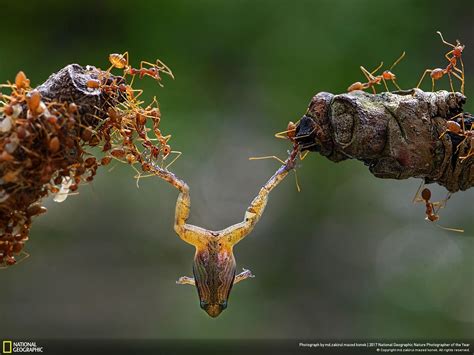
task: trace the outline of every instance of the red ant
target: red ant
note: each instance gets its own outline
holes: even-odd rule
[[[468,130],[465,129],[464,120],[464,113],[461,113],[446,121],[446,130],[441,134],[439,138],[441,138],[447,133],[451,133],[465,137],[461,142],[457,144],[457,149],[468,139],[470,140],[469,151],[465,156],[461,156],[458,158],[462,161],[474,155],[474,131],[472,128]],[[459,116],[463,117],[462,118],[462,125],[461,125],[453,119]]]
[[[438,213],[441,208],[445,207],[446,203],[451,196],[450,192],[443,201],[433,202],[430,201],[432,195],[430,189],[424,188],[421,192],[421,196],[419,196],[419,192],[421,188],[425,185],[422,183],[419,188],[412,202],[423,202],[425,205],[425,212],[426,216],[425,219],[431,222],[437,222],[440,218]],[[443,229],[451,231],[463,233],[465,230],[443,227],[436,223],[437,226]]]
[[[283,139],[288,139],[293,145],[297,145],[296,139],[296,131],[299,120],[296,124],[290,120],[287,126],[287,130],[280,132],[279,132],[274,135],[276,138]],[[310,151],[306,151],[303,155],[300,151],[299,153],[300,160],[304,160],[307,155]]]
[[[129,65],[129,59],[128,52],[124,52],[126,53],[120,54],[114,53],[109,55],[109,60],[112,65],[108,71],[114,67],[118,69],[124,69],[124,75],[130,75],[134,77],[135,75],[139,75],[140,78],[147,76],[151,77],[157,81],[160,86],[163,86],[160,81],[161,81],[160,72],[166,73],[167,74],[174,79],[174,76],[171,70],[164,63],[157,59],[154,64],[146,61],[141,61],[139,70]],[[150,67],[144,67],[145,65]]]
[[[30,85],[30,80],[28,79],[23,71],[19,71],[16,76],[15,79],[15,84],[17,89],[25,89],[29,87]]]
[[[450,43],[445,41],[440,31],[436,31],[440,36],[443,43],[453,48],[453,49],[445,54],[445,58],[450,62],[445,68],[426,69],[416,87],[419,88],[426,74],[429,73],[432,80],[432,91],[434,91],[435,81],[440,79],[447,74],[450,82],[451,89],[453,93],[455,92],[451,76],[452,75],[461,81],[461,93],[464,94],[464,65],[462,59],[462,53],[466,45],[461,45],[460,41],[456,39],[456,46]],[[457,60],[459,60],[461,64],[462,69],[456,68]],[[454,70],[460,73],[461,76],[454,72]]]
[[[372,88],[374,94],[376,94],[375,85],[380,85],[381,82],[383,82],[387,93],[389,90],[386,81],[391,81],[398,90],[402,90],[396,82],[396,75],[390,71],[406,56],[404,51],[399,58],[393,63],[389,69],[382,72],[382,74],[375,76],[373,75],[383,66],[383,62],[375,69],[371,73],[361,65],[360,68],[365,77],[367,78],[368,82],[364,83],[356,82],[349,86],[347,90],[349,92],[357,90],[362,90]]]

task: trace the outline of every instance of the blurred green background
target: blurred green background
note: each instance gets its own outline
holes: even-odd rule
[[[472,220],[473,190],[455,194],[441,214],[440,225],[467,229],[465,234],[449,233],[424,220],[424,206],[411,202],[420,180],[395,181],[375,179],[359,161],[332,163],[313,153],[302,162],[298,170],[302,191],[298,194],[291,176],[271,196],[267,210],[254,232],[235,249],[238,267],[250,268],[257,277],[237,285],[232,292],[228,308],[218,319],[210,319],[200,308],[195,288],[174,283],[182,275],[191,276],[193,248],[180,240],[172,230],[176,191],[160,179],[142,179],[137,190],[132,169],[119,163],[111,172],[103,169],[91,186],[82,186],[79,196],[71,196],[62,204],[44,201],[50,212],[35,220],[27,250],[32,256],[23,263],[0,272],[0,336],[21,338],[239,338],[290,339],[353,338],[466,338],[474,335],[473,280],[474,224]],[[473,1],[134,1],[116,1],[57,1],[23,2],[2,1],[0,28],[4,42],[0,50],[0,81],[12,80],[19,70],[24,70],[35,86],[68,63],[90,64],[106,68],[108,53],[129,51],[132,64],[160,58],[172,68],[177,80],[164,79],[164,89],[148,78],[136,83],[145,90],[148,99],[157,94],[161,105],[163,132],[173,134],[171,145],[185,154],[172,167],[191,187],[192,205],[190,222],[216,230],[241,221],[246,206],[279,164],[274,161],[247,161],[250,156],[275,154],[284,157],[289,144],[272,137],[303,114],[312,96],[320,91],[344,92],[350,83],[363,79],[358,66],[375,67],[382,60],[389,65],[405,50],[408,54],[395,70],[402,88],[413,88],[424,69],[446,65],[443,55],[448,49],[434,32],[440,29],[448,40],[465,42],[466,95],[473,95],[474,47]],[[435,199],[443,199],[445,191],[434,187]],[[442,79],[437,88],[449,89],[447,79]],[[474,110],[469,100],[467,110]]]

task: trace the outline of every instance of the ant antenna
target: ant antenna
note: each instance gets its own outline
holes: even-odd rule
[[[406,52],[404,50],[403,52],[399,58],[395,61],[389,69],[390,70],[392,70],[405,56]]]
[[[452,47],[455,48],[455,45],[452,44],[444,40],[442,33],[440,31],[436,31],[437,34],[439,34],[443,43]]]
[[[378,67],[371,72],[369,73],[372,75],[374,74],[383,66],[384,62],[382,61]]]

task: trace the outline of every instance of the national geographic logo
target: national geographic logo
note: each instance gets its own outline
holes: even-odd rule
[[[2,353],[4,354],[21,353],[41,353],[43,352],[43,348],[42,346],[38,346],[36,342],[17,341],[5,340],[4,339],[2,346]]]

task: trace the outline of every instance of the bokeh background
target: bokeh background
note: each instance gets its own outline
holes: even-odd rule
[[[175,280],[191,273],[193,248],[176,237],[172,226],[177,191],[159,179],[142,179],[137,190],[132,169],[122,164],[100,171],[97,179],[61,204],[45,200],[49,213],[36,219],[27,248],[32,257],[0,273],[0,336],[18,338],[153,338],[182,339],[469,338],[474,334],[473,281],[474,228],[472,206],[474,190],[455,194],[441,214],[441,225],[466,229],[464,234],[451,233],[424,221],[424,207],[411,201],[421,181],[376,180],[360,162],[348,161],[336,165],[315,154],[307,157],[298,170],[302,191],[298,194],[291,176],[272,193],[266,212],[252,234],[234,249],[239,267],[251,268],[257,278],[238,284],[232,291],[228,308],[218,319],[211,319],[200,309],[195,288],[176,285]],[[249,202],[278,165],[275,161],[249,161],[248,157],[273,154],[284,157],[289,143],[272,137],[303,114],[312,96],[320,91],[343,92],[351,82],[363,79],[358,66],[375,67],[382,60],[389,65],[404,49],[408,54],[395,70],[402,88],[413,88],[424,69],[446,65],[443,55],[448,49],[434,32],[440,29],[448,40],[465,42],[466,96],[474,93],[474,34],[472,29],[473,1],[190,1],[56,1],[26,2],[1,1],[0,81],[12,80],[19,70],[24,70],[35,85],[40,84],[53,72],[72,62],[107,67],[108,53],[129,51],[132,63],[160,58],[175,72],[176,80],[165,79],[163,89],[150,79],[137,82],[150,100],[156,94],[161,104],[163,132],[174,134],[170,144],[184,153],[172,168],[191,185],[192,207],[190,222],[216,230],[240,221]],[[433,187],[436,200],[445,197],[445,190]],[[450,89],[446,78],[437,87]],[[466,109],[474,110],[469,100]]]

